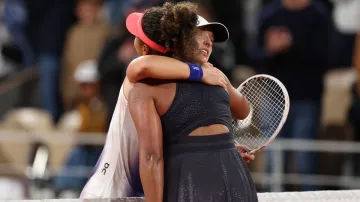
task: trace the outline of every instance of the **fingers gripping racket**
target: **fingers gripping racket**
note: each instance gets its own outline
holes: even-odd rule
[[[243,120],[233,120],[232,124],[233,128],[233,133],[236,145],[244,148],[251,154],[264,149],[278,134],[286,121],[289,110],[290,104],[288,93],[284,85],[276,78],[265,74],[260,74],[252,77],[243,82],[238,88],[239,92],[247,99],[250,107],[250,114]]]

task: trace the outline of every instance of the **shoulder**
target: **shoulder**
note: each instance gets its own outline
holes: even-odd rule
[[[144,98],[146,97],[151,98],[155,98],[162,95],[168,93],[170,89],[171,91],[176,85],[176,83],[172,81],[165,80],[151,79],[144,79],[140,81],[136,83],[135,83],[129,94],[129,102],[131,99]]]
[[[145,81],[140,81],[135,83],[134,83],[133,87],[130,92],[131,94],[136,93],[140,93],[138,92],[145,91],[141,94],[146,94],[149,92],[144,90],[147,90],[152,89],[153,86],[149,83]]]
[[[132,88],[129,93],[129,102],[142,98],[148,97],[152,97],[153,94],[156,86],[155,85],[155,80],[151,79],[145,79],[138,82],[134,83]]]

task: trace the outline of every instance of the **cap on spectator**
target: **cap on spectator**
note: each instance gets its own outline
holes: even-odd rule
[[[198,15],[198,22],[197,27],[207,27],[213,32],[214,36],[214,41],[215,43],[219,43],[227,41],[229,37],[229,33],[227,27],[221,23],[217,22],[209,22],[204,18],[202,16]]]
[[[98,81],[99,79],[99,75],[97,67],[97,62],[94,60],[86,60],[78,65],[75,70],[74,75],[74,79],[79,83],[94,83]]]

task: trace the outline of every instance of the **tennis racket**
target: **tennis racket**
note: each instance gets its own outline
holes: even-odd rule
[[[239,146],[247,152],[251,154],[264,149],[278,134],[286,121],[289,110],[290,104],[288,93],[284,85],[277,79],[275,77],[263,74],[259,74],[249,78],[240,85],[237,90],[247,99],[250,107],[249,115],[243,120],[233,120],[232,124],[234,137],[236,146]]]

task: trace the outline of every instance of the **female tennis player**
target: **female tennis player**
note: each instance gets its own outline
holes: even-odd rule
[[[219,43],[227,41],[229,35],[226,26],[217,22],[209,22],[201,16],[198,15],[198,22],[197,26],[199,29],[195,35],[198,47],[204,47],[197,50],[192,57],[192,61],[199,64],[205,64],[202,70],[211,72],[215,75],[223,75],[219,77],[218,85],[224,86],[224,79],[226,82],[226,86],[231,88],[230,94],[231,102],[231,110],[233,114],[240,114],[235,111],[239,109],[239,105],[243,102],[236,99],[236,95],[233,91],[234,89],[226,76],[217,68],[208,68],[213,67],[212,64],[208,63],[209,58],[212,52],[212,43]],[[130,63],[127,69],[127,78],[130,82],[135,83],[143,79],[150,78],[169,80],[173,79],[176,80],[185,80],[189,78],[189,66],[185,63],[170,57],[166,57],[159,55],[145,55],[137,58]],[[255,159],[255,155],[246,153],[246,148],[237,145],[237,149],[244,160],[248,162]],[[202,82],[210,85],[216,81],[211,81],[204,77]],[[213,39],[213,42],[208,42],[206,39]],[[236,119],[242,119],[245,117],[233,117]],[[208,78],[216,79],[216,76]],[[210,47],[206,43],[211,43]]]
[[[233,116],[244,119],[248,113],[248,107],[244,102],[244,98],[231,86],[226,90],[220,87],[191,82],[177,82],[154,80],[146,80],[135,84],[129,96],[129,108],[136,127],[139,138],[140,175],[146,202],[173,201],[257,201],[256,191],[247,167],[234,146],[234,140],[231,131],[232,114],[230,110],[230,99],[229,94],[235,94],[234,98],[239,98],[238,107]],[[184,52],[194,54],[199,50],[206,49],[202,57],[206,58],[213,40],[209,36],[201,47],[197,47],[196,40],[191,30],[195,28],[197,20],[196,13],[196,7],[190,3],[185,3],[180,5],[176,5],[171,8],[171,4],[166,4],[167,8],[162,16],[156,17],[161,14],[147,12],[143,15],[138,13],[131,14],[128,18],[127,29],[136,36],[135,47],[139,55],[145,54],[170,50],[177,56],[188,59]],[[152,39],[146,42],[144,37],[145,27],[141,27],[141,20],[161,18],[161,25],[173,31],[172,40],[165,40],[171,38],[162,32],[160,40]],[[164,20],[174,17],[182,16],[183,31],[177,24]],[[190,64],[190,77],[198,75],[200,65]],[[156,36],[149,32],[147,36]],[[177,10],[180,15],[174,15]]]
[[[126,79],[121,89],[117,106],[114,112],[113,119],[107,136],[107,140],[102,154],[89,181],[83,190],[80,198],[112,198],[136,196],[138,192],[142,192],[139,178],[138,163],[138,143],[136,131],[127,106],[127,96],[133,84],[131,81],[136,81],[148,77],[163,79],[188,79],[190,73],[188,64],[180,62],[176,60],[164,57],[151,58],[144,56],[135,60],[130,64],[128,69],[129,79]],[[203,66],[204,74],[200,81],[208,84],[225,86],[226,78],[219,70],[210,67],[211,65],[206,64]],[[221,32],[215,32],[215,42],[222,42],[228,39],[227,29],[223,25],[215,23],[209,23],[204,19],[200,17],[205,23],[200,22],[199,26],[205,28],[210,27],[219,30],[224,29],[227,36],[221,36]],[[149,29],[149,25],[159,24],[159,20],[146,20],[141,21],[146,25],[143,32],[154,33],[154,30]],[[197,57],[197,61],[201,62],[202,56],[196,53]],[[161,37],[160,26],[158,26],[157,34]],[[148,13],[155,12],[159,13],[159,10],[149,10]],[[176,68],[172,68],[173,71],[168,71],[174,63]],[[157,66],[157,69],[153,68],[153,64]],[[254,157],[249,155],[248,160]],[[210,48],[208,55],[212,52]],[[157,54],[163,55],[161,52]],[[149,63],[149,65],[143,65]]]

